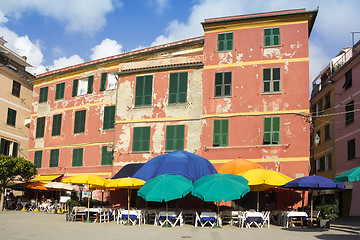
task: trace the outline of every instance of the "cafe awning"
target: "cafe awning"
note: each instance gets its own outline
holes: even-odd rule
[[[36,182],[40,181],[46,183],[51,182],[63,176],[62,174],[55,174],[51,175],[40,175],[29,181],[32,182]]]

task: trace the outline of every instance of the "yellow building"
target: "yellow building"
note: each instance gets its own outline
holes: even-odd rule
[[[26,71],[24,67],[31,67],[26,61],[26,57],[22,57],[18,55],[4,46],[6,42],[4,39],[0,38],[0,80],[1,84],[0,93],[0,110],[2,113],[0,116],[0,135],[1,141],[0,150],[0,154],[9,155],[28,158],[29,133],[32,93],[32,87],[28,82],[28,80],[35,77]]]

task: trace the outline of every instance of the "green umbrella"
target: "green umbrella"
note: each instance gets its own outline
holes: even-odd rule
[[[194,188],[191,194],[205,201],[212,201],[220,203],[222,201],[228,201],[242,198],[244,195],[250,191],[248,184],[248,180],[241,176],[230,174],[221,174],[217,173],[219,174],[214,174],[205,176],[194,182]],[[219,226],[219,219],[217,220],[217,226]],[[218,218],[219,218],[219,206],[218,208]]]
[[[337,182],[345,182],[360,181],[360,166],[351,169],[343,173],[336,177],[335,177],[334,181]]]
[[[147,201],[166,202],[166,213],[168,212],[168,206],[167,202],[176,199],[181,198],[185,196],[192,191],[193,187],[192,181],[183,177],[176,175],[168,174],[160,175],[147,181],[140,189],[137,194],[141,197]],[[167,224],[162,225],[164,226],[169,226],[168,214],[166,214],[166,219]]]

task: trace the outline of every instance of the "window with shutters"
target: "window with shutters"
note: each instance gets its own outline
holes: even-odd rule
[[[263,145],[271,145],[280,144],[280,117],[265,117],[263,120]]]
[[[280,76],[281,68],[264,68],[263,71],[263,93],[277,93],[281,92],[281,81]]]
[[[179,73],[170,73],[169,88],[169,98],[168,100],[169,104],[184,103],[188,102],[187,101],[187,93],[188,73],[186,72],[183,72]]]
[[[94,76],[89,76],[89,77],[81,79],[75,79],[73,82],[73,87],[72,96],[78,96],[86,94],[89,94],[93,92],[93,86]]]
[[[324,110],[325,110],[329,109],[331,106],[330,93],[329,93],[328,94],[327,93],[325,97],[325,101]]]
[[[47,102],[48,94],[48,87],[42,87],[41,89],[40,87],[39,102],[40,103]]]
[[[61,134],[61,130],[62,118],[62,114],[56,114],[58,115],[54,115],[53,118],[52,132],[52,136],[57,136]]]
[[[166,129],[166,143],[165,150],[168,151],[172,151],[182,149],[184,149],[184,141],[185,129],[185,125],[174,125],[170,126],[167,126]]]
[[[20,83],[14,80],[13,79],[12,94],[13,96],[20,97],[20,93],[21,85]]]
[[[56,87],[55,100],[62,99],[64,98],[65,82],[57,84],[56,83]]]
[[[347,144],[348,160],[351,160],[356,158],[356,150],[355,139],[352,139],[348,141]]]
[[[275,27],[277,28],[270,28],[264,29],[264,47],[280,46],[280,31],[279,27]]]
[[[223,72],[219,73],[215,73],[215,91],[214,96],[217,97],[224,97],[231,96],[231,89],[232,83],[231,85],[232,79],[232,72]]]
[[[343,87],[346,90],[352,86],[352,69],[349,70],[349,71],[345,73],[345,81]]]
[[[101,91],[109,90],[118,88],[117,87],[117,81],[115,75],[115,74],[108,73],[104,72],[106,73],[102,73],[101,77],[100,90]]]
[[[112,165],[112,154],[107,151],[107,146],[102,146],[102,152],[101,165],[103,166]]]
[[[325,128],[325,141],[331,140],[330,139],[330,124],[326,124],[328,125],[325,125],[324,130]]]
[[[346,104],[345,109],[346,126],[351,124],[354,123],[354,101],[350,101],[350,102]]]
[[[81,167],[83,164],[83,148],[76,148],[78,149],[73,149],[73,156],[72,163],[72,167]]]
[[[42,151],[35,151],[34,156],[34,164],[36,167],[37,168],[41,168],[42,166]]]
[[[14,110],[10,108],[8,108],[7,119],[7,124],[15,127],[16,123],[16,114],[17,114],[16,110]]]
[[[17,157],[18,155],[18,144],[17,142],[9,141],[3,138],[1,138],[0,149],[0,154],[9,156],[10,155]]]
[[[104,130],[108,129],[112,129],[114,128],[115,118],[115,106],[108,106],[104,108],[103,128]]]
[[[37,118],[36,136],[36,138],[42,138],[44,137],[45,123],[45,117],[39,117],[41,118]]]
[[[222,33],[218,34],[217,50],[220,52],[221,51],[229,51],[233,50],[233,33],[231,32],[229,33]]]
[[[151,106],[152,102],[152,91],[153,77],[152,75],[149,75],[145,76],[138,76],[136,79],[135,101],[135,106]]]
[[[213,123],[213,147],[224,147],[228,146],[229,130],[229,120],[227,119],[221,119],[219,120],[214,120]]]
[[[135,152],[149,152],[150,144],[150,132],[151,128],[149,127],[134,127],[133,132],[133,144],[132,151]]]
[[[75,114],[74,130],[74,134],[77,133],[81,133],[85,132],[85,128],[86,114],[86,110],[82,110],[80,111],[76,111]]]
[[[50,162],[49,167],[52,168],[58,167],[59,153],[59,149],[52,149],[50,152]]]

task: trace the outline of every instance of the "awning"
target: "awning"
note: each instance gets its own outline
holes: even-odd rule
[[[63,174],[58,174],[56,175],[42,175],[38,176],[31,180],[29,181],[32,182],[36,182],[40,181],[46,183],[54,181],[54,180],[63,176]]]
[[[111,178],[113,179],[122,178],[131,177],[145,164],[143,163],[131,163],[126,165],[121,169],[120,169],[118,173],[117,173]]]

